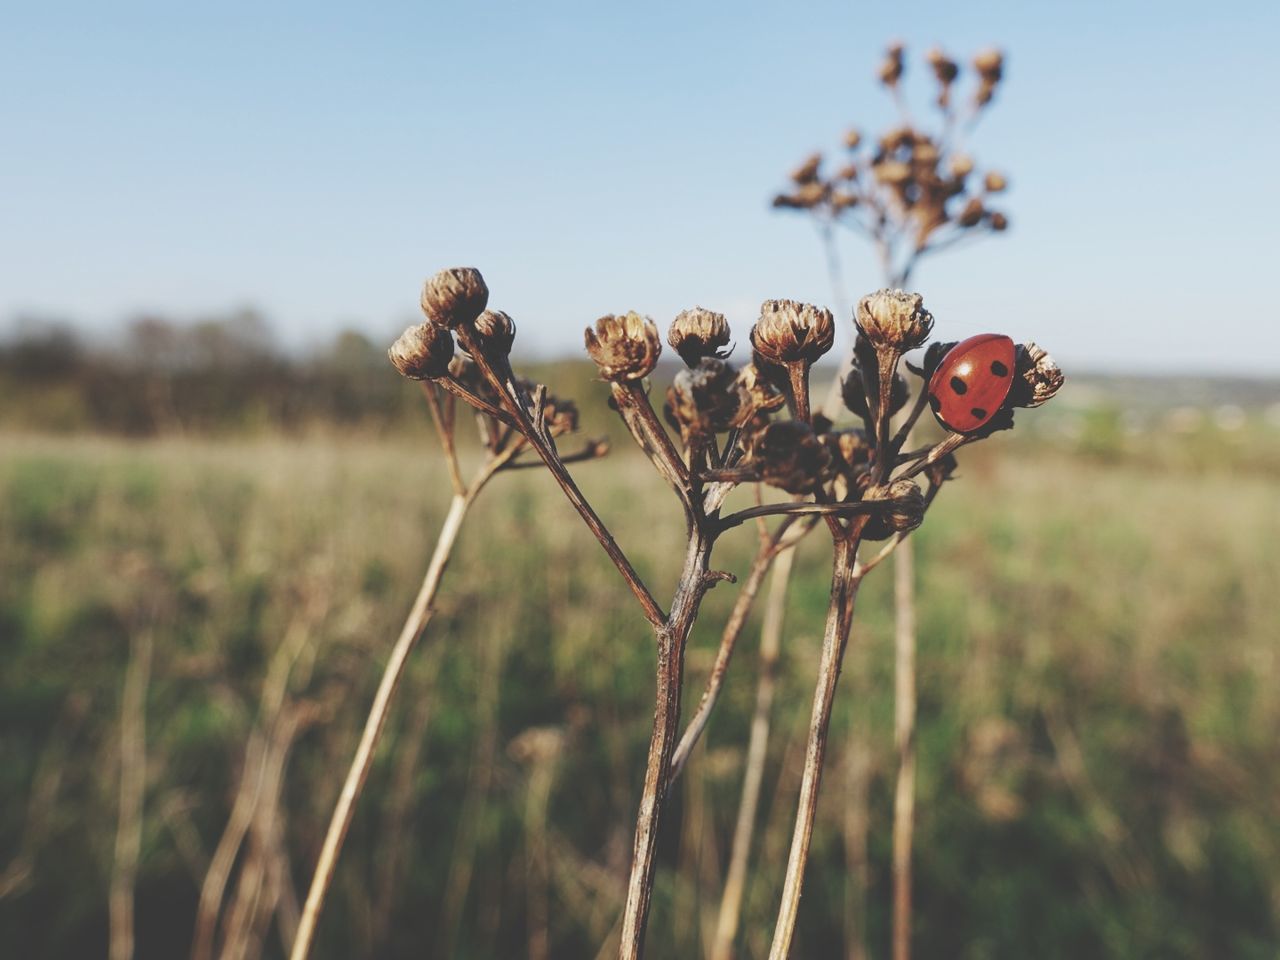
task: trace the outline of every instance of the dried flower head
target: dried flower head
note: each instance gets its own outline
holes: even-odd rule
[[[918,485],[911,479],[897,479],[886,485],[870,486],[863,495],[864,501],[888,501],[890,506],[886,510],[872,514],[862,531],[864,539],[883,540],[895,533],[906,533],[918,527],[923,520],[925,509],[925,499]]]
[[[1003,68],[1003,53],[996,49],[988,49],[976,55],[973,62],[974,69],[979,75],[983,82],[993,85],[998,84],[1002,78]]]
[[[1007,229],[1009,222],[1007,217],[1004,213],[997,211],[992,211],[989,215],[989,225],[992,230],[996,232],[1001,232]]]
[[[889,45],[886,51],[885,58],[878,70],[879,79],[886,87],[894,87],[901,78],[904,70],[904,46],[900,43],[896,42]]]
[[[1008,187],[1008,181],[1004,175],[996,171],[989,171],[984,178],[984,186],[987,192],[992,193],[997,193],[1002,192]]]
[[[790,178],[796,185],[804,185],[818,181],[822,157],[821,153],[813,153],[805,161],[791,173]]]
[[[768,362],[780,365],[796,362],[811,364],[832,348],[834,340],[834,320],[829,310],[788,300],[766,300],[761,307],[760,318],[752,329],[750,337],[753,348]]]
[[[864,297],[858,302],[855,312],[855,322],[858,329],[874,347],[891,349],[901,353],[920,346],[927,340],[933,325],[933,317],[924,307],[921,294],[885,289]]]
[[[853,150],[857,148],[862,142],[862,136],[859,130],[855,128],[852,128],[845,133],[843,138],[843,142],[846,148]]]
[[[683,436],[695,434],[707,435],[727,431],[734,422],[739,410],[740,396],[736,388],[736,374],[730,365],[713,357],[705,357],[694,368],[679,370],[668,391],[665,411],[670,422],[680,430]]]
[[[428,323],[408,327],[387,352],[390,361],[403,376],[416,380],[437,379],[448,374],[454,355],[454,344],[452,336],[448,329]]]
[[[807,424],[796,420],[783,420],[769,423],[753,439],[750,459],[758,465],[761,480],[793,494],[805,494],[827,480],[831,465],[830,454],[819,438]]]
[[[724,348],[729,344],[730,334],[729,325],[724,315],[699,307],[679,313],[671,325],[668,334],[668,343],[681,357],[688,366],[694,367],[705,357],[724,359],[730,352]]]
[[[640,380],[653,370],[661,351],[661,342],[657,328],[651,320],[634,312],[623,315],[606,315],[596,321],[594,330],[589,326],[584,333],[586,348],[604,380],[617,382]]]
[[[841,431],[823,434],[822,439],[831,454],[834,468],[838,473],[850,478],[866,470],[872,458],[874,447],[866,432],[860,429],[849,429]]]
[[[961,228],[971,228],[982,222],[985,212],[984,206],[980,198],[974,197],[969,199],[955,220]]]
[[[1052,357],[1035,343],[1029,342],[1020,346],[1017,352],[1015,386],[1010,392],[1009,402],[1015,406],[1036,407],[1053,398],[1065,382],[1064,375]]]
[[[473,267],[443,269],[425,282],[421,298],[421,307],[428,319],[439,326],[452,328],[475,320],[487,306],[489,292],[481,273]]]
[[[481,350],[491,357],[506,357],[510,354],[516,331],[515,323],[510,316],[502,311],[486,310],[477,317],[474,322],[475,338]]]
[[[786,398],[754,362],[740,369],[735,381],[735,387],[739,396],[738,412],[733,423],[734,427],[742,427],[752,420],[764,414],[775,411],[784,405]]]

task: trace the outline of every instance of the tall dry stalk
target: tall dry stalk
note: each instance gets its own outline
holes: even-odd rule
[[[135,886],[142,839],[143,809],[146,781],[146,701],[154,649],[154,636],[150,626],[131,632],[129,659],[123,687],[120,723],[120,764],[118,814],[109,902],[110,931],[109,960],[132,960],[135,942],[134,919]]]

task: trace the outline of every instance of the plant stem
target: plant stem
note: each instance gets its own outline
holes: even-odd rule
[[[786,960],[791,946],[814,823],[834,696],[851,623],[858,581],[854,565],[860,527],[851,537],[835,541],[830,602],[811,717],[810,728],[796,820],[784,883],[783,893],[770,954],[770,960]]]
[[[912,545],[909,538],[899,544],[894,557],[895,638],[895,741],[898,763],[893,816],[893,960],[909,960],[912,907],[912,860],[915,772],[916,675],[915,668],[916,642]]]
[[[291,960],[304,960],[309,954],[319,915],[336,869],[337,858],[354,813],[354,808],[371,768],[374,754],[389,712],[391,703],[413,648],[433,612],[431,607],[466,513],[480,491],[496,471],[498,464],[490,461],[482,467],[465,494],[453,497],[420,589],[390,655],[372,705],[354,758],[338,798],[320,853],[290,955]]]
[[[698,522],[692,526],[683,572],[673,600],[670,617],[654,630],[658,648],[655,718],[649,746],[644,784],[637,817],[632,864],[623,919],[619,953],[620,960],[637,960],[641,955],[652,895],[658,827],[670,777],[671,764],[679,728],[681,688],[685,645],[703,596],[714,582],[707,577],[711,540]]]
[[[142,823],[146,781],[146,703],[154,646],[152,627],[147,626],[135,631],[130,641],[130,654],[123,687],[120,726],[120,770],[118,820],[109,901],[110,933],[109,960],[131,960],[135,949],[134,912],[136,875],[141,847]]]
[[[711,960],[729,960],[737,931],[769,740],[771,711],[775,688],[787,594],[795,555],[793,547],[779,555],[774,566],[761,636],[759,675],[746,759],[743,783],[727,873],[719,909],[713,945],[710,954]]]

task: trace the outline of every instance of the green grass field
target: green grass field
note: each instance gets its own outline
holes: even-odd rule
[[[1000,437],[962,458],[962,480],[946,488],[917,539],[920,634],[920,739],[915,938],[918,957],[1277,957],[1280,936],[1280,468],[1253,445],[1164,450],[1155,467],[1120,454],[1103,424],[1078,444]],[[447,477],[426,431],[398,439],[123,440],[7,435],[0,442],[0,942],[12,957],[103,956],[117,807],[121,689],[132,642],[154,642],[146,715],[147,785],[136,903],[139,957],[186,956],[198,895],[246,764],[246,743],[261,716],[291,719],[281,736],[278,835],[267,887],[283,906],[304,894],[317,848],[390,644],[414,595],[448,499]],[[346,848],[320,931],[318,957],[524,957],[545,916],[551,957],[594,957],[619,911],[652,708],[652,637],[605,557],[547,477],[525,471],[497,478],[468,519],[432,624],[410,670]],[[887,955],[892,778],[892,656],[888,566],[867,579],[841,689],[795,956],[841,957],[864,936],[872,957]],[[664,824],[649,950],[654,957],[697,957],[716,909],[736,811],[759,625],[753,618],[718,711]],[[782,881],[826,597],[829,548],[819,528],[801,548],[785,640],[785,662],[740,942],[743,958],[766,952]],[[684,532],[670,495],[629,450],[575,471],[658,596],[670,593]],[[696,700],[736,586],[714,589],[690,645],[687,697]],[[746,527],[721,544],[718,566],[743,574],[755,544]],[[282,663],[290,667],[281,710],[262,701]],[[282,955],[275,925],[254,931],[264,957]],[[865,930],[856,924],[859,876],[867,881]]]

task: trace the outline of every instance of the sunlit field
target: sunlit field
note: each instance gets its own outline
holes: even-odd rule
[[[1275,957],[1280,933],[1280,463],[1276,428],[1253,416],[1241,429],[1137,433],[1105,411],[1040,435],[999,437],[960,460],[965,483],[949,485],[917,535],[920,697],[915,942],[919,957]],[[131,650],[151,649],[145,697],[146,787],[137,893],[138,957],[175,957],[190,951],[199,895],[245,776],[274,818],[266,843],[249,842],[227,870],[227,903],[251,919],[243,936],[279,957],[388,650],[417,587],[450,493],[436,445],[422,425],[376,439],[347,434],[143,440],[11,433],[0,438],[0,928],[6,956],[100,956],[116,832],[122,685]],[[517,957],[545,937],[553,957],[595,956],[619,914],[652,704],[652,638],[601,552],[545,475],[533,470],[497,478],[469,518],[359,806],[317,940],[316,956]],[[819,958],[887,952],[893,756],[889,568],[867,578],[843,681],[794,955]],[[712,931],[736,809],[756,674],[754,619],[706,738],[693,757],[663,828],[649,948],[654,957],[698,957]],[[786,859],[828,584],[830,542],[813,535],[802,546],[787,614],[782,681],[739,943],[742,957],[766,953],[782,879],[774,865]],[[574,471],[643,574],[662,589],[677,576],[684,531],[661,500],[671,494],[631,450],[618,443],[610,457]],[[696,699],[737,586],[717,586],[691,642],[685,697]],[[756,544],[750,525],[727,537],[717,564],[742,575]]]

